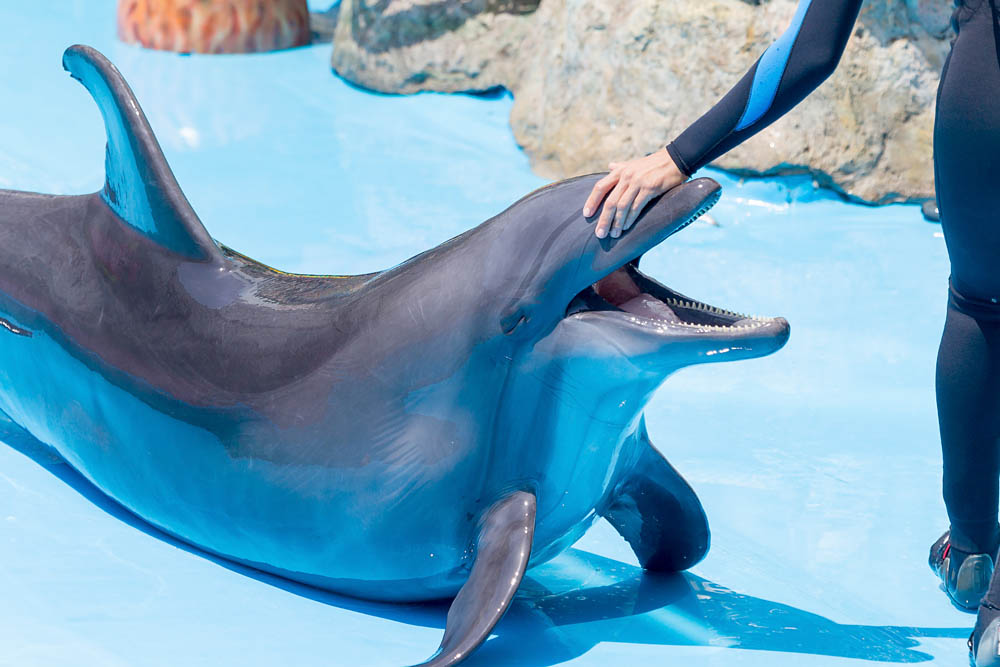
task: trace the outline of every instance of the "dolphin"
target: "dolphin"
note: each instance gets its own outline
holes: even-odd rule
[[[348,596],[394,601],[453,598],[440,647],[424,665],[456,665],[485,640],[508,606],[527,568],[548,561],[572,544],[599,516],[607,519],[632,546],[643,568],[659,571],[683,570],[700,561],[709,547],[708,521],[695,493],[649,441],[642,409],[670,373],[691,364],[758,357],[779,349],[790,334],[785,319],[748,317],[685,297],[638,271],[638,257],[702,215],[720,197],[720,186],[707,178],[690,181],[651,203],[625,235],[598,240],[580,205],[600,174],[571,179],[537,190],[477,227],[386,271],[358,276],[295,275],[270,268],[213,240],[182,193],[132,92],[117,69],[98,51],[78,44],[64,51],[63,66],[88,89],[103,115],[107,136],[105,187],[98,193],[65,197],[0,189],[0,409],[127,509],[171,535],[221,557]]]

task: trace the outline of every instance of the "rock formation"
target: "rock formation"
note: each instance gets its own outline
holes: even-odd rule
[[[337,74],[361,86],[389,93],[481,91],[501,86],[513,92],[512,130],[538,173],[551,179],[605,168],[608,161],[644,154],[659,148],[717,101],[790,23],[797,0],[385,0],[342,0],[331,62]],[[933,108],[939,72],[948,48],[950,4],[941,0],[868,0],[838,71],[794,111],[714,164],[747,175],[811,172],[819,182],[866,201],[880,203],[929,197],[933,189],[931,155]]]

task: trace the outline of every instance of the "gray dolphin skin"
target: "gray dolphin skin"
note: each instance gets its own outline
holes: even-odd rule
[[[671,372],[693,364],[764,356],[782,347],[790,332],[785,319],[750,318],[684,297],[639,272],[634,260],[694,220],[719,199],[720,187],[708,178],[688,182],[650,204],[630,230],[618,239],[598,239],[579,209],[599,174],[563,181],[533,192],[484,224],[388,270],[363,276],[307,276],[279,272],[213,241],[185,199],[133,94],[115,67],[89,46],[73,46],[64,52],[63,66],[88,89],[103,114],[107,135],[106,184],[101,192],[74,197],[0,190],[0,410],[58,453],[107,495],[158,528],[208,552],[297,581],[351,596],[397,602],[453,598],[440,648],[424,665],[456,665],[485,640],[508,606],[527,568],[551,559],[576,541],[599,516],[607,519],[630,543],[644,568],[663,571],[684,570],[702,559],[710,545],[707,519],[694,492],[649,441],[641,413],[649,399]],[[594,285],[608,276],[620,288],[613,294]]]

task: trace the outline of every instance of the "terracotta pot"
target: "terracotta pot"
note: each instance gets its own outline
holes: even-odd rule
[[[261,52],[306,45],[310,42],[309,14],[306,0],[119,0],[117,21],[119,37],[126,42],[140,44],[148,48],[186,53],[238,53]]]

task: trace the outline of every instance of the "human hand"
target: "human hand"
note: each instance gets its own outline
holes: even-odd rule
[[[604,238],[609,234],[616,239],[624,231],[629,229],[644,207],[650,200],[685,181],[687,177],[679,169],[667,151],[663,149],[647,156],[623,162],[613,162],[609,164],[610,172],[595,184],[583,208],[583,215],[588,218],[596,214],[602,199],[604,203],[595,231],[597,238]]]

